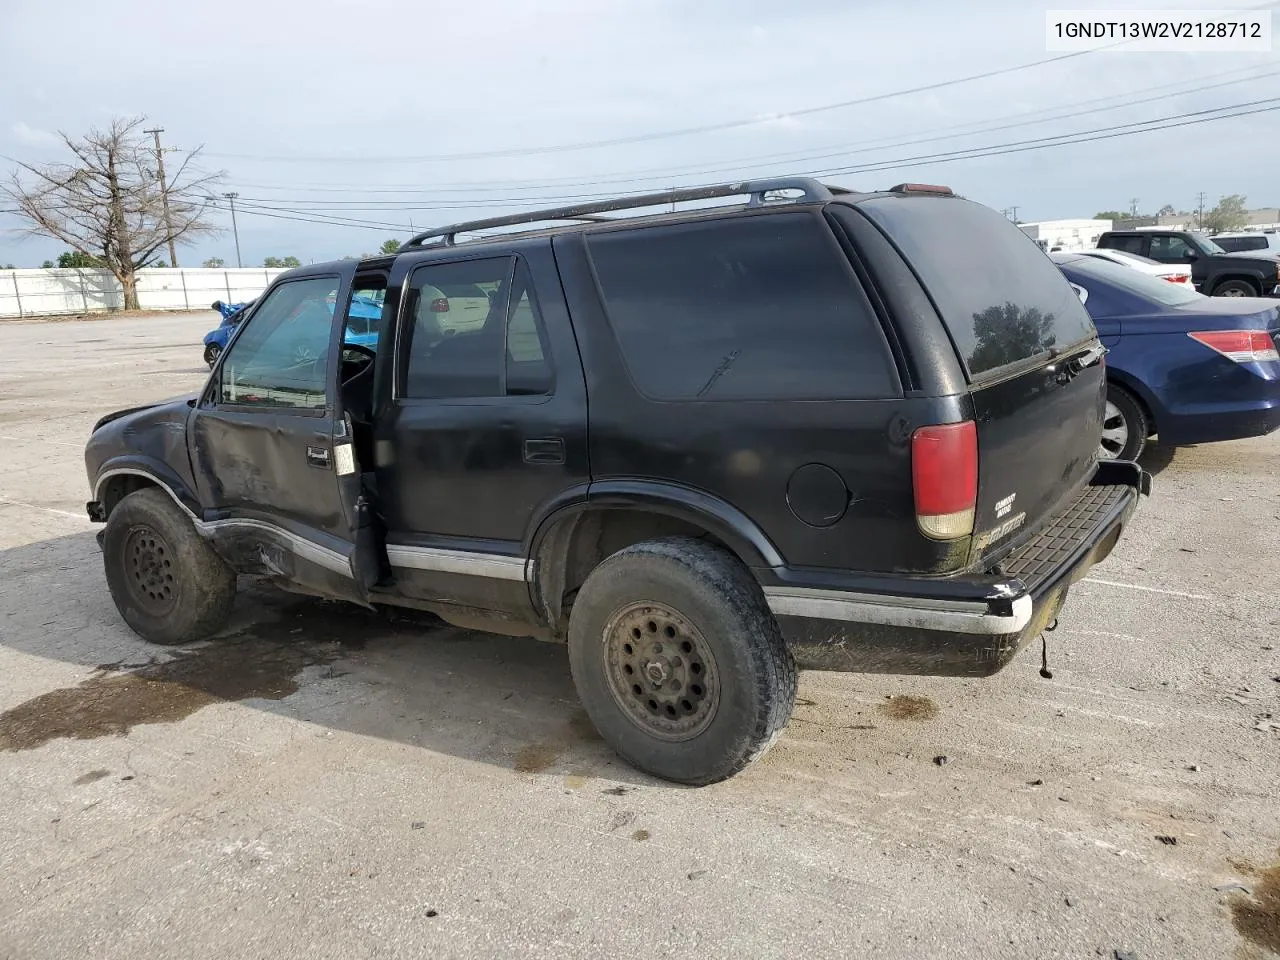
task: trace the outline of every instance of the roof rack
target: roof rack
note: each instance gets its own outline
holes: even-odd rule
[[[440,239],[445,246],[455,246],[457,233],[546,221],[606,221],[610,219],[599,214],[629,209],[743,195],[749,196],[748,207],[765,205],[767,194],[787,190],[799,190],[802,196],[793,200],[815,202],[833,199],[834,195],[852,192],[844,188],[829,186],[811,178],[799,177],[784,177],[700,187],[677,189],[491,218],[457,223],[418,233],[400,247],[401,251],[422,246],[426,240]]]

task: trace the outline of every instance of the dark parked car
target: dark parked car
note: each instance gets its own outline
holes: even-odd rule
[[[1195,289],[1206,295],[1228,297],[1270,296],[1276,293],[1280,277],[1280,261],[1273,255],[1262,253],[1229,253],[1204,234],[1188,231],[1135,230],[1131,231],[1110,231],[1102,234],[1097,243],[1098,248],[1119,250],[1168,264],[1189,264]]]
[[[1079,290],[1109,352],[1106,361],[1108,392],[1102,439],[1103,456],[1136,460],[1149,437],[1158,433],[1161,443],[1173,445],[1229,440],[1266,434],[1280,427],[1280,310],[1275,302],[1258,298],[1210,299],[1178,285],[1115,265],[1075,254],[1056,254],[1052,257]]]
[[[225,622],[240,572],[270,578],[294,590],[361,603],[423,607],[456,624],[568,643],[573,678],[588,713],[606,740],[639,768],[676,781],[705,784],[734,774],[769,748],[792,712],[798,668],[976,676],[993,674],[1057,617],[1071,585],[1112,550],[1149,479],[1135,464],[1097,462],[1104,397],[1103,351],[1089,317],[1061,273],[1019,229],[994,211],[930,186],[859,194],[803,179],[684,190],[463,224],[418,236],[393,256],[312,266],[282,274],[250,313],[197,397],[105,416],[87,444],[91,518],[100,522],[108,586],[126,622],[144,638],[167,644],[209,635]],[[341,323],[319,305],[381,288],[386,296],[376,348],[343,349]],[[440,290],[485,290],[487,317],[464,330],[442,327]],[[604,220],[609,211],[742,196],[748,203]],[[458,244],[455,235],[547,221],[579,222]],[[318,356],[292,363],[300,343]]]

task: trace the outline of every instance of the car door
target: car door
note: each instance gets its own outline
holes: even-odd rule
[[[398,592],[416,599],[449,603],[528,618],[532,613],[524,546],[537,520],[556,504],[585,499],[588,480],[586,394],[578,352],[551,252],[545,242],[515,243],[509,251],[464,255],[454,251],[400,264],[391,284],[402,288],[396,344],[397,366],[391,400],[375,420],[379,506],[387,526],[387,551]],[[460,299],[469,311],[481,296],[486,306],[483,322],[461,326],[447,322]]]
[[[340,410],[338,384],[347,307],[356,266],[355,262],[298,270],[274,285],[255,305],[225,350],[191,419],[188,431],[189,452],[207,525],[214,530],[215,539],[241,570],[268,574],[311,592],[365,603],[379,569],[374,515],[362,488],[360,465],[356,462],[350,421]]]

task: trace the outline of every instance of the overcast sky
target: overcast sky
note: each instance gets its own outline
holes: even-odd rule
[[[292,220],[340,217],[417,227],[509,211],[523,204],[774,174],[824,171],[883,161],[885,171],[830,174],[826,179],[857,188],[883,187],[904,180],[940,182],[998,209],[1017,206],[1020,220],[1089,216],[1102,208],[1193,208],[1197,192],[1246,194],[1251,207],[1279,205],[1280,113],[1273,112],[1104,141],[945,163],[906,167],[902,159],[1093,129],[1280,96],[1280,59],[1274,54],[1172,54],[1100,52],[940,89],[796,115],[794,111],[885,94],[1046,59],[1044,10],[1068,5],[1035,0],[936,2],[817,0],[470,0],[466,3],[392,0],[221,0],[218,4],[5,0],[0,17],[0,156],[37,163],[61,158],[53,131],[78,133],[118,116],[146,114],[173,148],[205,147],[204,168],[226,171],[222,190],[238,192],[240,241],[246,267],[274,255],[319,260],[371,251],[395,230]],[[36,265],[64,249],[56,242],[22,238],[13,217],[0,214],[0,264]],[[184,266],[213,256],[236,260],[228,214],[215,213],[227,232],[178,251]],[[543,149],[750,120],[733,128],[573,150]],[[1195,8],[1226,9],[1257,4],[1195,0]],[[1125,7],[1189,6],[1128,0]],[[1073,2],[1103,12],[1114,4]]]

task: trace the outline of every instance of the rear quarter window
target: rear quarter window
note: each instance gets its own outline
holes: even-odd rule
[[[1267,250],[1267,242],[1265,238],[1261,237],[1218,237],[1212,238],[1217,245],[1227,252],[1240,252],[1254,250]]]
[[[896,369],[877,317],[825,222],[810,212],[795,212],[711,220],[597,233],[587,241],[607,315],[633,382],[643,394],[659,400],[862,399],[901,396]]]
[[[1004,368],[1058,348],[1067,348],[1097,336],[1090,317],[1057,266],[1024,233],[1002,215],[982,205],[957,198],[894,196],[867,200],[856,207],[875,222],[909,262],[935,304],[971,379],[995,376]]]

